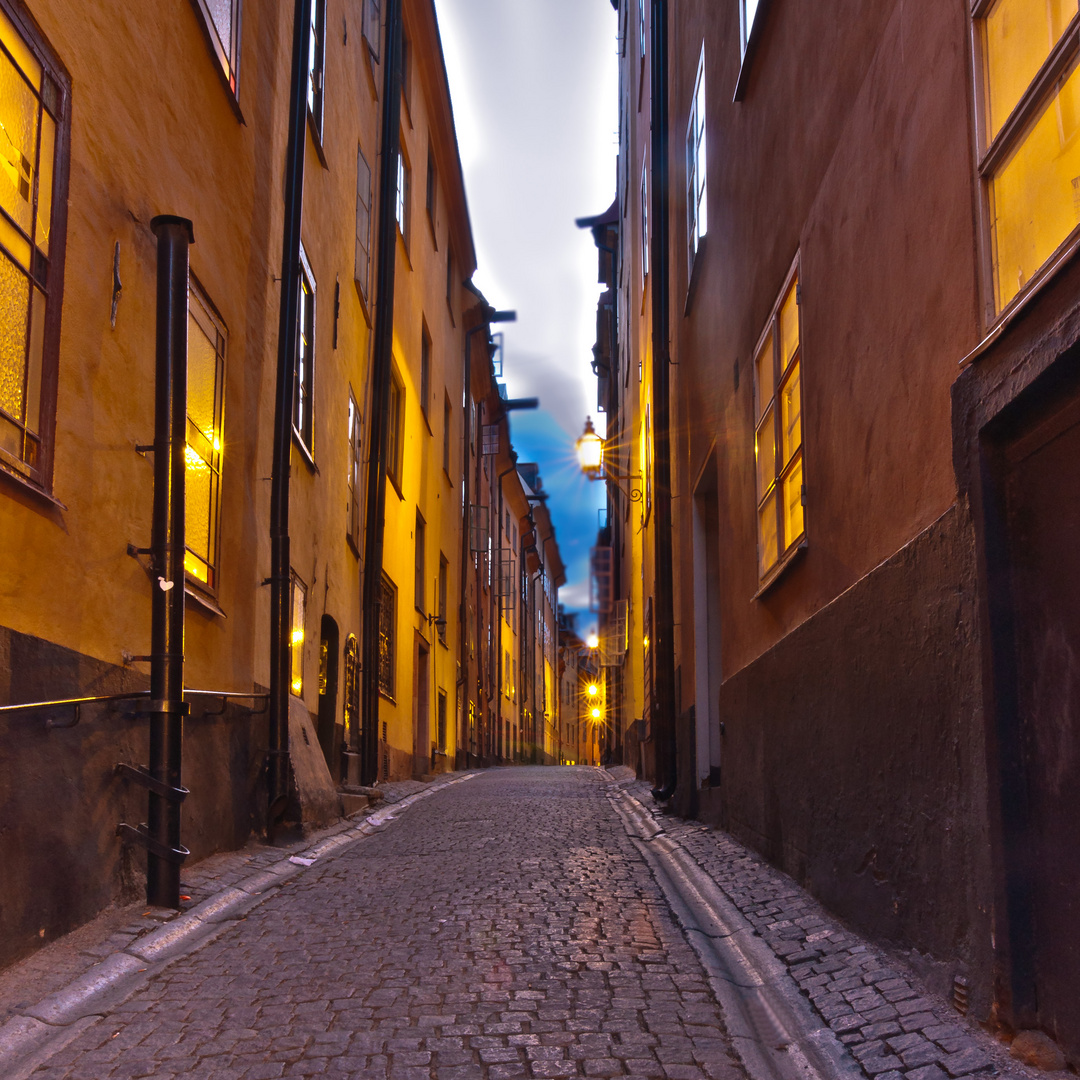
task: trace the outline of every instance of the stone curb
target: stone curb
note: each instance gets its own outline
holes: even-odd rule
[[[318,861],[351,846],[390,822],[414,803],[446,787],[474,778],[474,772],[435,782],[421,790],[379,810],[297,854],[286,856],[274,865],[224,889],[93,966],[61,990],[50,995],[8,1020],[0,1029],[0,1078],[23,1076],[27,1067],[36,1068],[61,1046],[47,1049],[49,1041],[67,1042],[62,1033],[72,1025],[101,1014],[110,1004],[117,1003],[136,989],[136,983],[148,980],[166,965],[225,928],[221,924],[236,919],[266,899],[270,892]]]

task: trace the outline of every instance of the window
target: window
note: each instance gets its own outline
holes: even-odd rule
[[[448,559],[440,552],[438,583],[438,610],[436,628],[441,643],[446,644],[446,631],[448,596]]]
[[[414,605],[416,609],[426,616],[425,586],[426,564],[425,552],[426,540],[426,527],[425,522],[418,510],[415,518],[414,543]]]
[[[313,0],[311,10],[311,23],[309,44],[307,100],[308,117],[311,122],[317,142],[321,143],[323,134],[325,63],[325,34],[326,0]]]
[[[430,427],[429,410],[430,388],[431,340],[426,324],[422,323],[420,379],[420,388],[421,408],[425,419]]]
[[[436,219],[437,179],[437,175],[433,148],[429,144],[427,162],[426,187],[426,199],[425,204],[429,221],[434,236]]]
[[[411,93],[412,53],[411,44],[406,34],[402,30],[401,41],[401,89],[403,101],[407,111],[411,108]]]
[[[504,650],[504,665],[503,669],[505,685],[504,686],[504,693],[508,700],[511,696],[512,679],[511,681],[511,660],[509,650]]]
[[[371,169],[361,149],[358,147],[357,166],[356,233],[355,249],[354,278],[361,297],[366,306],[369,301],[371,254],[371,211],[373,191]]]
[[[70,83],[43,40],[20,22],[18,31],[0,5],[0,120],[6,137],[0,159],[0,355],[0,466],[44,490],[51,489],[52,455],[60,329],[63,252],[66,227]]]
[[[296,696],[303,696],[303,670],[306,612],[306,586],[293,570],[291,577],[291,595],[290,599],[291,615],[290,654],[290,691]]]
[[[692,275],[699,246],[707,231],[707,183],[706,148],[705,53],[703,44],[701,52],[690,110],[686,140],[688,281]]]
[[[359,555],[361,511],[361,486],[360,482],[362,455],[361,426],[361,415],[353,392],[350,387],[348,407],[349,466],[348,471],[348,513],[347,536],[357,554]]]
[[[403,150],[399,150],[397,162],[397,177],[395,201],[395,218],[400,233],[404,241],[408,244],[410,172]]]
[[[453,298],[454,270],[455,262],[452,248],[448,244],[447,255],[446,290],[446,299],[448,308],[450,309],[452,323],[453,321]]]
[[[1080,55],[1077,4],[1066,0],[993,0],[976,4],[976,35],[981,56],[980,173],[988,200],[995,310],[1000,313],[1035,278],[1057,250],[1078,228],[1080,196]]]
[[[740,10],[740,35],[741,57],[745,59],[755,27],[755,22],[764,4],[761,0],[739,0]]]
[[[755,357],[755,445],[758,528],[759,575],[764,580],[784,557],[793,551],[805,536],[801,401],[801,365],[798,284],[797,270],[792,273],[770,318]]]
[[[451,404],[448,395],[444,395],[444,402],[443,447],[443,467],[448,477],[450,473],[451,445],[451,431],[452,415]]]
[[[238,76],[241,16],[241,0],[192,0],[201,17],[212,48],[219,63],[224,77],[234,96],[238,94]]]
[[[400,494],[401,486],[404,416],[404,387],[396,372],[391,372],[390,399],[388,417],[387,460],[386,465],[388,475]]]
[[[382,578],[379,617],[379,691],[393,700],[395,688],[395,630],[397,590],[392,581],[384,574]]]
[[[447,694],[441,690],[438,693],[437,716],[437,752],[441,754],[446,754],[447,714]]]
[[[301,246],[300,289],[298,319],[298,339],[294,380],[293,425],[294,433],[310,459],[314,457],[313,430],[313,392],[315,333],[315,282],[305,251]]]
[[[223,401],[226,346],[226,331],[195,279],[190,276],[188,298],[188,343],[186,461],[185,478],[185,572],[209,590],[217,592],[219,565]]]
[[[649,273],[649,229],[648,182],[647,159],[643,159],[641,174],[640,195],[641,202],[640,206],[641,276],[643,294],[642,301],[644,306],[644,292]]]
[[[368,45],[369,50],[375,62],[379,62],[380,50],[381,10],[381,0],[362,0],[363,7],[362,22],[362,34]]]

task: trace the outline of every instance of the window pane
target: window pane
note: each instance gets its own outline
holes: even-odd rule
[[[34,238],[39,249],[47,256],[49,251],[49,238],[51,230],[51,216],[53,176],[53,168],[55,149],[56,124],[48,114],[43,112],[41,120],[41,140],[38,182],[37,227]]]
[[[215,345],[195,317],[194,312],[189,312],[188,373],[187,385],[189,418],[199,432],[212,443],[215,437],[217,355]]]
[[[759,576],[763,576],[777,561],[777,528],[775,499],[771,496],[758,513],[759,535]]]
[[[774,415],[773,409],[769,408],[757,431],[755,451],[757,467],[757,496],[759,501],[775,480],[776,474]]]
[[[1008,161],[991,180],[994,226],[995,281],[999,311],[1013,298],[1080,221],[1080,111],[1080,74],[1074,66]]]
[[[8,259],[0,254],[0,407],[16,420],[23,421],[24,403],[29,285],[27,277]]]
[[[990,141],[994,138],[1017,104],[1077,11],[1077,0],[997,0],[985,18],[986,94],[987,122]]]
[[[25,406],[25,424],[29,432],[36,433],[40,431],[41,381],[43,361],[46,311],[47,303],[45,295],[35,287],[32,291],[32,301],[30,317],[30,337],[28,361]]]
[[[761,349],[755,363],[756,413],[759,418],[772,401],[774,387],[774,371],[773,338],[770,333]]]
[[[792,455],[800,448],[802,439],[801,418],[801,390],[800,365],[797,359],[793,364],[787,379],[782,387],[780,396],[781,424],[782,465],[786,466],[790,462]]]
[[[780,349],[781,357],[780,370],[784,373],[799,344],[799,328],[797,298],[797,280],[792,282],[788,293],[785,298],[780,311]]]
[[[802,536],[804,529],[804,517],[802,501],[803,467],[801,458],[799,458],[785,477],[783,484],[784,545],[788,547]]]
[[[0,54],[0,205],[28,235],[32,232],[33,163],[36,159],[38,114],[38,102],[34,94],[10,60]]]
[[[42,73],[40,65],[24,42],[21,36],[4,13],[0,10],[0,40],[35,89],[40,89]],[[3,63],[7,63],[6,57]]]
[[[232,10],[235,0],[205,0],[216,32],[225,55],[231,58],[232,24],[233,14]]]
[[[209,562],[211,558],[211,530],[213,483],[212,471],[209,465],[191,445],[186,448],[185,499],[185,546],[203,562]],[[208,576],[205,566],[192,571],[203,583],[208,583]]]
[[[294,578],[292,584],[292,609],[290,649],[291,657],[291,692],[299,697],[303,691],[303,648],[305,636],[306,612],[306,592],[302,583]]]

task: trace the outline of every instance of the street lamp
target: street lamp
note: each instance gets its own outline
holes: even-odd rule
[[[586,639],[586,645],[591,650],[599,648],[599,636],[594,632],[590,632]]]
[[[641,502],[642,494],[640,485],[641,475],[624,473],[610,461],[610,456],[605,454],[605,442],[593,428],[591,417],[587,417],[583,433],[576,444],[579,462],[582,472],[591,480],[605,480],[610,482],[632,502]]]
[[[589,697],[596,697],[599,692],[598,686],[594,683],[590,683],[587,687],[587,692]]]

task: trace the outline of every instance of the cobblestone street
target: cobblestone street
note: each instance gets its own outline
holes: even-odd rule
[[[36,1078],[94,1080],[135,1077],[262,1078],[333,1074],[373,1080],[455,1080],[630,1076],[693,1080],[734,1080],[741,1075],[700,962],[678,928],[656,883],[607,800],[604,774],[592,769],[522,769],[488,773],[440,791],[409,810],[408,816],[310,867],[198,950],[177,961],[31,1074]]]

